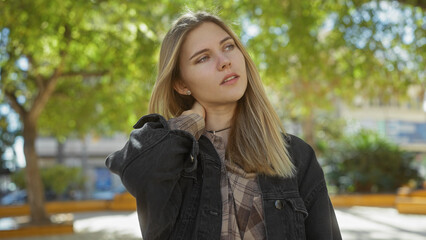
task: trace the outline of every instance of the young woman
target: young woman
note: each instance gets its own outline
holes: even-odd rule
[[[137,199],[137,209],[143,239],[270,239],[307,239],[324,240],[341,239],[333,208],[328,195],[323,173],[310,146],[297,137],[286,134],[264,91],[258,72],[249,55],[234,32],[217,17],[204,12],[186,14],[179,18],[167,34],[162,44],[159,62],[159,72],[150,103],[150,114],[141,118],[136,124],[128,142],[123,149],[112,154],[105,161],[109,169],[120,176],[125,187]]]

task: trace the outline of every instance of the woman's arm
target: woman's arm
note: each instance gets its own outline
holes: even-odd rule
[[[292,136],[291,139],[291,149],[292,157],[295,161],[298,170],[297,175],[299,188],[299,192],[304,201],[308,214],[307,218],[305,220],[305,231],[307,239],[318,240],[342,240],[341,235],[333,207],[330,201],[323,172],[317,160],[313,149],[307,144],[299,138]]]
[[[145,239],[156,239],[163,236],[168,236],[172,230],[180,209],[182,198],[182,194],[178,182],[181,176],[181,171],[191,172],[195,172],[197,164],[198,146],[197,141],[191,133],[180,130],[174,130],[170,129],[168,123],[162,116],[156,114],[152,114],[143,117],[139,120],[131,134],[129,140],[121,150],[111,154],[106,160],[106,164],[109,169],[120,176],[123,183],[127,190],[136,198],[137,202],[138,214],[142,233]]]

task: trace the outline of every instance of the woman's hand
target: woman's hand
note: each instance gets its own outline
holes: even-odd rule
[[[182,112],[182,115],[189,115],[193,113],[195,113],[199,115],[204,119],[205,119],[206,112],[203,106],[197,101],[195,101],[191,109],[186,111]]]

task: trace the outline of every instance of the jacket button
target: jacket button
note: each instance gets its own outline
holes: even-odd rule
[[[278,209],[282,209],[283,208],[283,204],[281,200],[276,200],[275,203],[275,207]]]
[[[190,156],[191,162],[194,162],[194,156],[193,158],[192,153]]]
[[[218,216],[220,214],[218,212],[210,210],[209,213],[210,214],[214,216]]]

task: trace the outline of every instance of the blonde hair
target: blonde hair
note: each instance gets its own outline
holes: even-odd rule
[[[254,172],[266,175],[275,176],[290,177],[294,175],[294,166],[290,159],[283,136],[285,132],[279,118],[268,100],[258,72],[254,63],[235,33],[219,18],[211,14],[204,12],[193,13],[189,12],[178,19],[166,35],[161,46],[158,74],[149,105],[149,112],[162,114],[167,119],[178,116],[184,111],[190,109],[195,101],[193,97],[178,94],[173,87],[179,75],[179,65],[178,61],[181,48],[186,36],[189,32],[205,22],[211,22],[216,24],[228,33],[233,39],[245,58],[248,84],[246,91],[243,96],[238,102],[236,111],[234,115],[232,128],[228,140],[226,155],[227,160],[239,165],[247,172]]]

